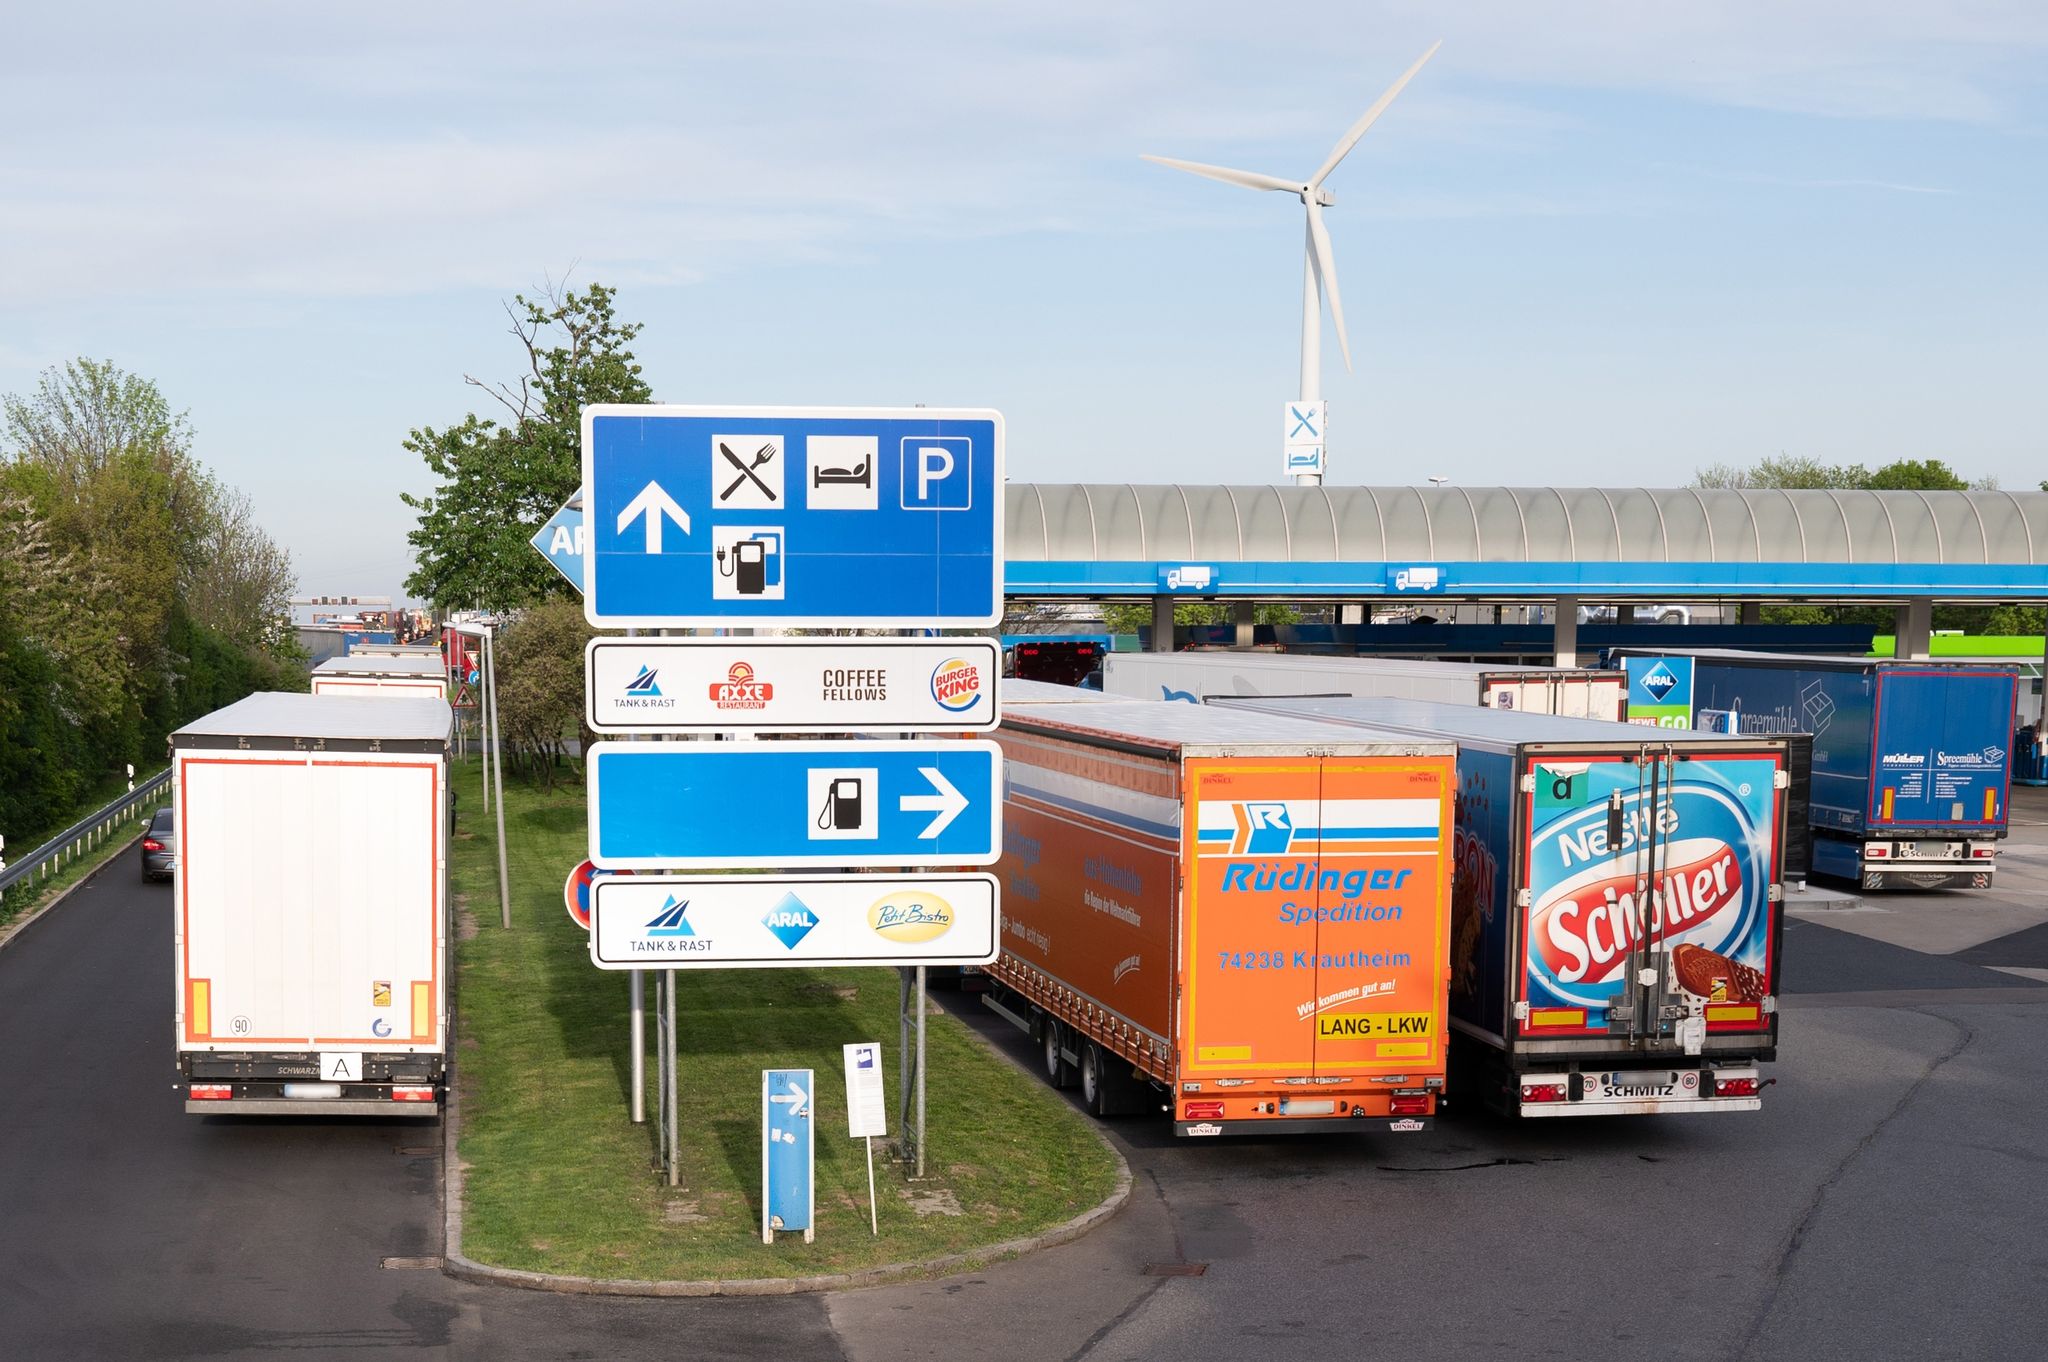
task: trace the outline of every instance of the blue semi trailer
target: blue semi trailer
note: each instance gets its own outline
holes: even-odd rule
[[[1997,840],[2007,836],[2017,671],[1919,661],[1763,654],[1730,650],[1625,650],[1619,653],[1630,678],[1631,716],[1639,703],[1667,708],[1689,691],[1691,727],[1749,734],[1812,733],[1814,737],[1810,809],[1813,873],[1854,881],[1866,888],[1988,888],[1995,870]]]

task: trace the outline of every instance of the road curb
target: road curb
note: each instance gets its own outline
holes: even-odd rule
[[[651,1297],[767,1296],[843,1290],[977,1269],[991,1262],[1020,1256],[1076,1240],[1117,1214],[1130,1199],[1133,1180],[1128,1162],[1107,1135],[1091,1124],[1091,1132],[1116,1161],[1116,1185],[1102,1202],[1077,1217],[1038,1234],[924,1260],[883,1265],[851,1272],[800,1277],[683,1281],[603,1279],[501,1268],[477,1262],[461,1254],[463,1169],[459,1154],[459,1097],[451,1081],[443,1121],[444,1275],[480,1284],[567,1294]],[[1030,1074],[971,1027],[962,1027],[969,1037],[999,1060]]]
[[[101,863],[95,866],[41,907],[24,917],[15,920],[0,930],[0,950],[5,950],[33,924],[49,914],[96,875],[110,866],[147,831],[146,824],[129,839],[109,852]]]

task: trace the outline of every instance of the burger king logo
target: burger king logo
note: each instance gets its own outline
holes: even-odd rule
[[[874,903],[868,911],[869,924],[876,934],[893,941],[913,943],[935,940],[950,930],[956,918],[955,910],[943,899],[931,893],[904,891],[888,895]]]
[[[967,658],[953,657],[939,664],[931,677],[931,691],[938,704],[948,711],[962,714],[982,701],[985,683],[982,666]]]
[[[732,663],[726,681],[713,683],[709,688],[709,698],[721,709],[762,710],[773,697],[773,684],[756,680],[755,670],[744,660]]]

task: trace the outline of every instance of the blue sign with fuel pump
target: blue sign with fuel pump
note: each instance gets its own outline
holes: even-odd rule
[[[1002,553],[1003,425],[992,410],[771,408],[598,405],[583,413],[585,616],[599,626],[712,627],[746,624],[827,627],[980,627],[996,624],[1003,614]]]
[[[611,869],[904,866],[992,864],[1001,856],[1002,762],[998,745],[982,740],[892,741],[786,741],[767,743],[667,743],[643,741],[598,741],[589,749],[589,859]]]
[[[763,1071],[762,1242],[773,1243],[776,1232],[802,1232],[805,1242],[813,1242],[815,1083],[812,1069],[768,1069]]]

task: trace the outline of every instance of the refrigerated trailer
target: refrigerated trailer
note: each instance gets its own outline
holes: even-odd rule
[[[1782,918],[1781,852],[1786,811],[1785,740],[1727,737],[1414,701],[1225,699],[1218,707],[1456,739],[1458,749],[1453,937],[1450,967],[1451,1091],[1505,1113],[1531,1117],[1757,1110],[1765,1082],[1758,1065],[1775,1059]]]
[[[445,700],[447,696],[447,666],[438,656],[360,656],[354,654],[324,661],[311,672],[310,687],[312,694]]]
[[[1105,662],[1104,691],[1133,699],[1201,701],[1218,696],[1379,696],[1611,720],[1625,717],[1625,680],[1609,670],[1503,666],[1410,659],[1227,651],[1110,654]]]
[[[1675,697],[1689,691],[1693,725],[1744,734],[1812,733],[1812,873],[1857,882],[1863,889],[1989,888],[1995,871],[1997,842],[2007,836],[2018,670],[1925,661],[1766,654],[1732,650],[1621,650],[1616,652],[1635,689],[1654,684]]]
[[[450,1015],[447,886],[450,707],[441,700],[254,694],[173,733],[173,796],[181,849],[174,875],[176,1065],[188,1113],[434,1115],[445,1093]]]
[[[1081,1085],[1087,1106],[1100,1116],[1166,1111],[1180,1136],[1426,1128],[1442,1091],[1446,1042],[1444,968],[1448,950],[1453,752],[1450,742],[1179,705],[1115,701],[1102,704],[1008,704],[997,736],[1006,757],[1002,946],[985,999],[1032,1034],[1054,1086]]]

